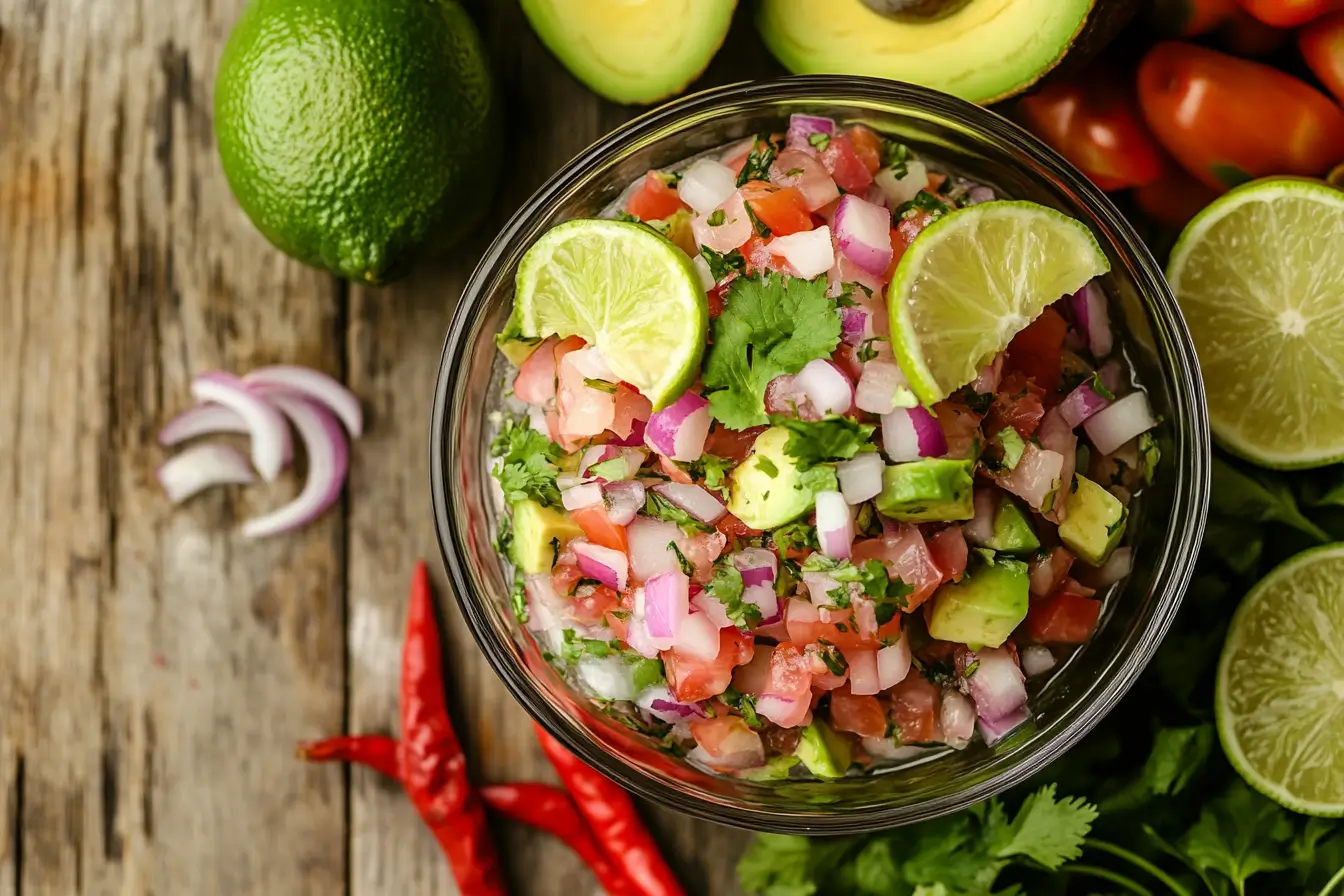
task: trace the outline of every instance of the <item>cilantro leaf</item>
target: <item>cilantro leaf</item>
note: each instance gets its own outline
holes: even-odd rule
[[[741,573],[730,560],[724,559],[715,564],[711,580],[705,586],[705,592],[720,602],[724,608],[726,616],[737,628],[745,630],[753,627],[762,621],[762,613],[757,605],[743,599],[745,588]]]
[[[911,152],[908,146],[886,138],[880,138],[880,167],[892,169],[894,175],[898,178],[904,177],[907,173],[907,164],[911,156]]]
[[[707,247],[702,245],[699,250],[710,270],[711,275],[716,283],[733,272],[744,273],[746,265],[745,259],[740,250],[734,249],[727,253],[719,253]]]
[[[650,488],[646,493],[646,501],[643,511],[645,515],[675,523],[684,530],[691,533],[706,533],[714,530],[713,528],[697,520],[688,513],[675,505]]]
[[[795,522],[775,529],[770,534],[773,541],[781,555],[787,554],[791,551],[819,550],[819,543],[816,528],[804,522]]]
[[[806,281],[773,272],[735,278],[729,286],[724,313],[711,324],[713,343],[707,350],[702,380],[709,391],[711,414],[730,429],[745,429],[769,422],[763,405],[766,386],[777,376],[795,373],[811,360],[829,356],[840,340],[840,322],[826,293],[827,285],[824,277]]]
[[[1296,831],[1287,812],[1237,778],[1223,796],[1205,805],[1197,822],[1177,844],[1181,856],[1213,890],[1208,876],[1214,872],[1231,882],[1237,893],[1244,894],[1247,879],[1258,873],[1282,870],[1293,866],[1287,848]]]
[[[950,206],[943,202],[935,195],[925,190],[920,190],[914,197],[898,206],[893,212],[893,217],[898,221],[912,218],[926,213],[931,219],[936,220],[952,210]]]
[[[1322,543],[1331,541],[1330,535],[1301,513],[1292,492],[1284,481],[1268,471],[1251,471],[1214,455],[1212,468],[1213,482],[1210,492],[1210,513],[1244,522],[1277,522],[1291,527]]]
[[[675,555],[682,572],[689,578],[693,576],[695,571],[694,566],[686,557],[675,541],[668,541],[667,546]]]
[[[769,170],[777,155],[777,148],[768,133],[762,133],[756,137],[737,179],[737,186],[740,187],[753,180],[769,181]]]
[[[501,459],[493,474],[499,482],[507,503],[512,504],[530,498],[546,506],[557,506],[562,502],[556,480],[559,471],[556,462],[562,455],[560,447],[541,434],[532,429],[526,421],[512,420],[506,422],[491,444],[491,454]]]
[[[1001,859],[1024,856],[1052,870],[1081,855],[1081,846],[1098,814],[1096,807],[1078,797],[1055,800],[1055,784],[1049,784],[1027,797],[1022,804],[1011,824],[996,827],[985,832],[991,844],[991,854]]]
[[[760,834],[738,862],[737,869],[740,883],[744,892],[761,896],[812,896],[819,891],[813,875],[813,850],[811,841],[800,835]]]
[[[1135,777],[1114,794],[1099,803],[1103,812],[1117,812],[1141,807],[1151,801],[1152,797],[1179,794],[1188,786],[1192,778],[1205,764],[1216,741],[1214,729],[1209,723],[1197,726],[1164,728],[1157,730],[1148,759]]]
[[[784,447],[785,453],[795,459],[797,468],[802,472],[825,462],[851,459],[867,444],[875,429],[873,425],[860,423],[850,418],[833,415],[818,421],[808,421],[780,415],[770,415],[770,424],[788,429],[791,434]]]
[[[521,568],[515,568],[512,586],[510,592],[510,604],[516,619],[521,624],[526,624],[529,620],[530,614],[528,609],[525,578]]]

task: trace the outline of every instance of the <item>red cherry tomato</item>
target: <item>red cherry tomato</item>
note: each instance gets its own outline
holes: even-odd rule
[[[1317,19],[1299,31],[1297,37],[1300,52],[1312,72],[1340,102],[1344,102],[1344,11]]]
[[[1174,167],[1158,181],[1137,188],[1133,193],[1136,204],[1147,216],[1158,223],[1177,229],[1184,227],[1196,214],[1216,198],[1219,193],[1196,179],[1185,170]]]
[[[1344,10],[1344,0],[1238,0],[1242,7],[1262,22],[1276,27],[1285,28],[1297,27],[1328,13]]]

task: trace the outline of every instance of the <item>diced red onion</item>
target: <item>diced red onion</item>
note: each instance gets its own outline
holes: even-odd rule
[[[967,191],[964,205],[969,206],[994,201],[996,197],[995,191],[990,187],[983,185],[976,185]]]
[[[1133,564],[1132,547],[1124,546],[1115,549],[1105,564],[1089,577],[1089,584],[1099,589],[1110,585],[1121,580],[1130,574]]]
[[[745,586],[742,598],[744,602],[754,604],[761,611],[761,621],[756,628],[777,624],[782,618],[782,609],[777,595],[772,584],[757,584]]]
[[[912,659],[907,634],[903,631],[896,643],[880,648],[877,652],[877,668],[880,690],[884,691],[898,684],[905,679],[912,665]]]
[[[1070,428],[1074,428],[1108,406],[1110,402],[1096,393],[1093,389],[1090,380],[1083,382],[1068,394],[1058,407],[1061,417]]]
[[[740,571],[745,587],[772,584],[776,580],[779,560],[773,551],[762,548],[745,548],[732,555],[733,565]]]
[[[851,307],[840,307],[839,312],[841,323],[842,341],[853,346],[860,346],[873,335],[872,316],[870,309],[856,305]]]
[[[992,747],[1008,735],[1031,719],[1031,711],[1024,705],[1016,710],[1001,718],[992,722],[983,718],[979,718],[977,727],[986,745]]]
[[[944,432],[932,414],[925,407],[917,405],[911,408],[897,408],[881,418],[884,449],[891,459],[898,462],[917,460],[924,457],[939,457],[947,454],[948,446]]]
[[[630,435],[626,437],[615,436],[611,439],[610,444],[625,447],[641,446],[645,444],[645,437],[647,421],[636,419],[632,421]]]
[[[858,696],[879,694],[881,690],[877,661],[877,651],[872,649],[852,649],[842,652],[848,662],[849,680],[851,693]]]
[[[1109,455],[1140,434],[1156,426],[1158,422],[1152,414],[1147,395],[1141,391],[1136,391],[1118,400],[1085,421],[1084,428],[1093,445],[1100,454]]]
[[[690,604],[693,609],[708,617],[717,629],[729,628],[735,624],[727,617],[726,609],[720,600],[713,596],[711,592],[700,590],[691,597]]]
[[[882,478],[885,466],[880,455],[876,452],[864,452],[856,455],[853,459],[836,463],[836,470],[841,493],[848,504],[856,506],[877,496],[883,488]]]
[[[550,573],[528,575],[525,579],[525,587],[528,609],[528,628],[535,632],[559,632],[561,625],[560,619],[567,609],[567,599],[560,596],[556,591]]]
[[[730,197],[736,189],[736,176],[730,168],[720,162],[709,159],[699,159],[685,169],[677,186],[678,197],[698,214],[708,214]]]
[[[786,149],[780,153],[770,167],[770,180],[781,187],[792,187],[801,194],[809,211],[816,212],[839,198],[840,192],[834,181],[821,162],[811,153],[810,149],[796,149]]]
[[[726,512],[724,504],[713,494],[700,485],[669,482],[655,486],[653,490],[702,523],[713,524],[723,517]]]
[[[157,478],[171,502],[177,504],[209,487],[225,484],[247,484],[255,481],[254,473],[246,458],[232,446],[218,443],[204,443],[190,446],[161,465],[157,471]]]
[[[845,414],[853,406],[854,388],[852,381],[837,365],[827,359],[814,359],[806,364],[795,376],[795,383],[807,396],[812,406],[821,414]]]
[[[868,202],[852,194],[842,196],[834,217],[834,226],[837,243],[841,252],[860,267],[874,275],[881,276],[885,273],[893,257],[891,238],[891,216],[886,209]]]
[[[619,701],[634,700],[636,693],[631,667],[624,659],[618,656],[609,656],[600,658],[585,655],[577,664],[577,674],[580,681],[591,694],[600,698]]]
[[[964,749],[969,743],[975,731],[976,712],[972,701],[961,692],[945,688],[940,711],[940,719],[944,743],[955,749]]]
[[[194,397],[200,402],[215,403],[232,409],[244,419],[251,434],[251,450],[253,466],[265,481],[273,481],[283,467],[289,443],[289,434],[285,419],[274,403],[252,391],[238,378],[223,372],[213,372],[200,375],[193,380],[191,388]]]
[[[823,225],[814,229],[775,237],[765,244],[770,253],[784,259],[797,277],[810,280],[827,272],[834,264],[834,249],[829,228]]]
[[[998,493],[988,486],[974,489],[973,501],[974,517],[963,526],[963,533],[969,543],[983,545],[992,539],[994,522],[998,503]]]
[[[812,134],[821,133],[833,136],[836,126],[834,120],[825,117],[800,114],[791,114],[785,138],[786,147],[800,149],[804,147],[812,147],[808,139]]]
[[[655,685],[642,692],[635,701],[636,705],[648,711],[653,715],[663,721],[673,723],[690,718],[703,718],[708,715],[700,704],[678,702],[665,685]]]
[[[991,363],[981,370],[977,377],[970,385],[971,390],[978,394],[992,394],[998,390],[1004,361],[1004,352],[996,355]]]
[[[841,492],[825,490],[817,493],[815,499],[817,532],[821,550],[824,555],[837,559],[846,559],[850,556],[855,533],[853,511]]]
[[[771,693],[761,695],[757,700],[756,707],[757,714],[784,728],[791,728],[800,726],[810,710],[808,704],[791,698]]]
[[[1054,490],[1062,485],[1060,475],[1065,463],[1065,458],[1056,452],[1039,448],[1032,442],[1027,441],[1017,464],[1008,475],[996,478],[1001,487],[1026,501],[1033,510],[1040,510],[1046,499]]]
[[[268,389],[261,393],[265,401],[277,408],[294,426],[304,445],[307,457],[307,479],[299,494],[290,502],[270,513],[247,521],[242,526],[243,535],[250,538],[265,537],[301,527],[316,519],[338,499],[344,485],[349,461],[346,434],[337,418],[325,406],[296,395]],[[258,440],[254,437],[254,450]]]
[[[795,416],[803,420],[819,420],[823,416],[813,406],[809,397],[798,384],[795,376],[785,374],[773,378],[767,386],[764,401],[768,413]]]
[[[645,581],[661,573],[681,570],[678,559],[668,545],[673,542],[682,543],[683,536],[679,527],[674,523],[638,515],[627,527],[627,537],[632,575],[638,581]]]
[[[922,161],[912,160],[906,163],[906,174],[899,178],[891,168],[885,168],[878,171],[874,178],[874,182],[882,191],[886,199],[887,206],[892,209],[912,199],[922,190],[928,187],[928,169]]]
[[[874,181],[863,194],[863,199],[871,204],[880,206],[884,208],[888,208],[885,192],[880,185]]]
[[[688,390],[674,403],[652,415],[645,430],[645,443],[656,452],[673,460],[685,462],[697,460],[702,456],[710,425],[709,402],[701,396]]]
[[[648,659],[657,659],[663,648],[654,642],[649,635],[642,615],[637,612],[632,615],[627,624],[626,644],[637,653]],[[642,588],[635,591],[635,606],[638,608],[642,606],[644,592]]]
[[[629,571],[629,562],[627,556],[621,552],[588,542],[579,542],[577,540],[570,545],[576,556],[579,568],[586,576],[596,579],[606,586],[621,591],[626,587]]]
[[[716,252],[725,253],[742,246],[752,235],[754,231],[741,194],[736,191],[716,209],[695,217],[692,222],[692,233],[697,245],[705,246]],[[722,224],[716,225],[709,224],[708,218],[721,210],[724,216]]]
[[[981,718],[994,722],[1010,715],[1026,703],[1027,695],[1022,672],[1007,648],[983,648],[968,657],[967,667],[977,662],[972,675],[961,679],[962,687],[975,702],[977,715]]]
[[[855,402],[860,409],[880,416],[890,414],[899,407],[910,408],[918,403],[911,391],[898,364],[891,360],[873,359],[864,363],[863,371],[856,389]]]
[[[885,269],[882,273],[872,274],[842,254],[837,254],[836,264],[828,273],[828,295],[837,296],[841,294],[845,284],[857,283],[877,294],[885,288]],[[834,223],[830,224],[834,231]]]
[[[1071,301],[1074,317],[1078,327],[1086,334],[1089,347],[1094,357],[1099,359],[1109,355],[1113,346],[1113,337],[1110,325],[1106,296],[1094,279],[1073,295]]]
[[[878,629],[875,603],[867,597],[853,597],[851,601],[852,614],[856,631],[862,640],[871,640],[875,639]]]
[[[562,491],[561,496],[563,505],[567,511],[574,511],[600,503],[603,499],[602,486],[595,482],[589,482],[576,485],[566,490]]]
[[[666,650],[674,646],[682,625],[689,614],[689,578],[679,570],[661,573],[649,579],[637,594],[635,614],[642,617],[650,641],[661,649]]]
[[[633,480],[622,480],[608,483],[602,487],[606,503],[608,520],[616,525],[627,526],[632,523],[644,506],[646,495],[646,489],[643,483]]]
[[[702,660],[713,661],[717,656],[720,644],[719,633],[720,626],[716,625],[709,615],[703,612],[691,612],[680,621],[674,645],[678,652]]]
[[[273,387],[299,394],[325,406],[338,417],[352,437],[358,438],[363,432],[363,414],[358,400],[352,392],[337,380],[325,373],[311,368],[294,365],[273,365],[252,370],[241,378],[248,387]]]
[[[1049,648],[1042,645],[1029,645],[1020,650],[1020,659],[1023,672],[1029,678],[1048,672],[1056,666],[1057,662],[1053,654]]]
[[[830,606],[834,603],[829,593],[840,587],[840,583],[825,573],[814,571],[803,571],[801,576],[812,604],[819,608]]]

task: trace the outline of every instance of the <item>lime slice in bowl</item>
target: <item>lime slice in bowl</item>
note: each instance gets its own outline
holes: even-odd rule
[[[577,335],[598,348],[615,374],[638,389],[658,410],[676,400],[695,380],[707,339],[708,301],[689,258],[676,246],[646,226],[624,221],[581,219],[563,223],[546,232],[524,255],[516,277],[515,320],[522,335],[531,338]]]
[[[1234,614],[1217,669],[1215,708],[1219,735],[1229,760],[1250,785],[1291,810],[1307,814],[1333,817],[1344,816],[1344,636],[1344,545],[1337,544],[1309,550],[1280,565],[1252,588]]]
[[[894,347],[904,374],[921,402],[930,405],[974,379],[981,369],[1050,304],[1109,270],[1109,262],[1091,232],[1082,223],[1052,209],[1022,200],[984,203],[951,212],[922,231],[900,260],[888,296]]]
[[[1192,334],[1204,379],[1212,431],[1224,447],[1256,463],[1277,468],[1313,467],[1344,459],[1344,260],[1344,192],[1312,181],[1278,178],[1258,181],[1236,188],[1209,205],[1186,226],[1171,254],[1166,274]]]

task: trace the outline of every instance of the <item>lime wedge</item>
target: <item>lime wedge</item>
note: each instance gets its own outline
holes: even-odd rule
[[[515,319],[521,335],[534,338],[577,335],[600,350],[615,374],[638,389],[658,410],[674,401],[695,381],[706,342],[708,322],[707,299],[688,256],[661,235],[640,224],[612,220],[580,219],[563,223],[546,232],[524,255],[516,276]]]
[[[1215,705],[1218,733],[1229,760],[1250,785],[1294,812],[1331,817],[1344,816],[1344,636],[1344,545],[1335,544],[1303,552],[1280,565],[1252,588],[1234,614],[1218,666]]]
[[[1344,460],[1344,264],[1344,193],[1316,182],[1278,178],[1254,182],[1232,190],[1199,213],[1186,227],[1171,254],[1167,275],[1191,331],[1202,369],[1212,430],[1224,447],[1260,465],[1282,468],[1311,467]]]
[[[1050,304],[1108,270],[1110,264],[1090,231],[1081,223],[1049,208],[1025,201],[1000,201],[980,204],[951,212],[922,231],[900,260],[888,296],[894,347],[904,374],[923,404],[932,404],[974,379],[982,368]]]

